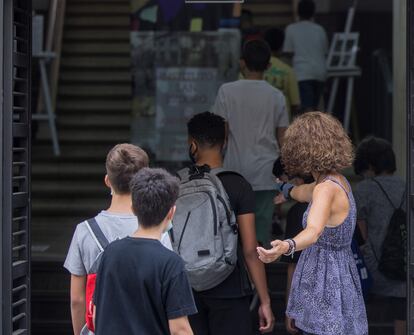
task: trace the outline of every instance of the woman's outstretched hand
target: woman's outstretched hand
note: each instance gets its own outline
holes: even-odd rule
[[[276,241],[271,242],[272,248],[268,250],[262,247],[258,247],[257,250],[259,258],[263,263],[270,263],[276,261],[279,257],[288,252],[289,248],[289,244],[287,242],[279,240],[274,240]]]

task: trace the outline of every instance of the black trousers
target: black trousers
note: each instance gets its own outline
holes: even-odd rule
[[[194,335],[251,335],[252,333],[251,316],[249,308],[250,304],[250,297],[234,298],[221,299],[204,297],[196,293],[194,295],[196,305],[198,310],[198,314],[189,316],[189,320],[194,333]]]

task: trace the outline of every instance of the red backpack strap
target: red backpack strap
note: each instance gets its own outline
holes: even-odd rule
[[[92,237],[95,241],[99,248],[101,252],[104,250],[109,243],[108,239],[105,236],[98,224],[95,218],[92,218],[86,221],[86,225]]]

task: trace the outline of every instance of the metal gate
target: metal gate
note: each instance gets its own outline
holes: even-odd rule
[[[3,94],[0,98],[0,154],[1,158],[0,171],[0,210],[1,222],[0,255],[1,265],[0,269],[1,283],[0,287],[1,307],[1,325],[2,335],[13,335],[30,334],[30,160],[30,124],[31,120],[30,109],[31,49],[31,0],[0,0],[0,90]]]
[[[408,154],[407,164],[407,180],[409,199],[408,204],[408,219],[409,249],[408,288],[408,312],[409,310],[408,322],[409,334],[414,334],[414,224],[413,226],[414,220],[414,58],[414,0],[407,0],[407,121],[408,137],[407,142]]]

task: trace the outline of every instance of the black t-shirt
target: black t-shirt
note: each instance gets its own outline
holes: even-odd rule
[[[221,284],[211,289],[196,293],[202,296],[207,296],[213,298],[236,298],[245,296],[252,293],[250,283],[246,269],[243,254],[241,248],[241,243],[239,237],[238,260],[235,269]],[[252,213],[255,211],[255,200],[254,193],[251,186],[242,176],[235,173],[228,172],[224,172],[218,175],[228,195],[231,206],[236,216]]]
[[[299,203],[299,202],[294,205],[291,208],[287,213],[285,237],[286,239],[295,237],[297,235],[303,230],[302,222],[303,220],[303,216],[307,209],[309,203]],[[301,252],[296,252],[293,257],[291,256],[282,256],[282,261],[289,263],[297,263],[299,259]]]
[[[136,238],[129,237],[112,243],[105,249],[98,273],[94,297],[94,301],[97,307],[96,314],[96,335],[128,334],[147,335],[161,335],[170,334],[168,320],[197,313],[190,286],[185,271],[183,262],[179,256],[162,246],[160,242],[152,239]]]

